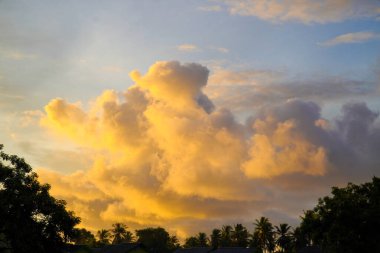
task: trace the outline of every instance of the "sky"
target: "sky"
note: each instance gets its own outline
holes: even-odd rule
[[[252,232],[254,219],[265,215],[275,224],[283,222],[296,226],[303,211],[315,206],[319,197],[329,194],[332,186],[345,186],[348,182],[361,183],[380,175],[380,121],[380,1],[374,0],[192,0],[90,1],[0,0],[0,143],[4,144],[6,152],[21,155],[38,172],[40,182],[52,184],[51,195],[67,201],[69,208],[82,218],[81,226],[93,231],[103,228],[110,228],[112,223],[123,222],[132,230],[150,226],[161,226],[181,238],[227,224],[244,223]]]

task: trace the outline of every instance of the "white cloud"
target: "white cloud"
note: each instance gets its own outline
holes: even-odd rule
[[[338,22],[344,20],[355,18],[370,17],[375,17],[379,15],[378,10],[380,5],[379,1],[369,0],[288,0],[216,0],[222,4],[232,15],[250,16],[254,16],[263,20],[274,22],[296,21],[308,24],[311,23],[322,23]]]
[[[197,46],[192,44],[180,44],[182,45],[178,45],[177,48],[179,51],[190,52],[198,51],[199,50]]]
[[[369,31],[364,31],[362,32],[358,32],[342,34],[324,42],[318,43],[319,45],[324,46],[333,46],[341,44],[359,43],[363,43],[368,41],[380,39],[380,33],[368,32]]]

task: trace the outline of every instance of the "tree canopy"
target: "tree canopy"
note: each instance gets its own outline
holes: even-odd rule
[[[318,205],[312,210],[306,211],[302,219],[300,229],[306,239],[308,244],[320,245],[325,252],[344,252],[348,253],[353,252],[380,252],[380,233],[377,231],[380,226],[380,178],[373,177],[372,182],[357,185],[350,183],[344,188],[333,187],[332,192],[332,196],[327,196],[320,199]]]
[[[50,186],[47,184],[40,184],[36,173],[32,171],[31,166],[25,162],[25,160],[15,155],[6,154],[3,150],[3,145],[0,145],[0,241],[1,239],[0,247],[7,248],[11,251],[19,253],[30,252],[51,253],[58,252],[64,243],[72,239],[75,234],[74,226],[80,222],[79,218],[75,216],[73,212],[66,210],[66,202],[62,200],[57,200],[49,194]]]
[[[137,241],[141,243],[147,248],[149,252],[156,253],[165,253],[172,252],[177,248],[179,247],[178,240],[175,236],[170,236],[168,232],[163,228],[159,227],[155,228],[148,228],[137,230],[136,231],[136,235],[139,239]]]

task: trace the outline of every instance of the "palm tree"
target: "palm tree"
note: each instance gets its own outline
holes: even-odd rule
[[[234,231],[232,231],[232,237],[233,243],[235,246],[242,247],[246,247],[248,243],[248,238],[249,234],[246,228],[241,224],[236,224],[234,228]]]
[[[219,229],[213,229],[211,235],[210,234],[211,242],[211,246],[215,249],[219,247],[221,243],[221,230]]]
[[[221,236],[221,246],[225,247],[229,247],[232,246],[232,227],[229,225],[227,225],[222,227]]]
[[[100,229],[102,230],[97,231],[97,236],[99,240],[99,243],[103,245],[105,245],[109,244],[110,236],[111,236],[109,230],[104,229]]]
[[[196,237],[192,236],[190,237],[185,239],[184,249],[185,248],[189,248],[198,247],[199,245],[198,239]]]
[[[291,248],[292,240],[290,230],[291,227],[288,224],[284,223],[285,224],[280,224],[280,226],[275,226],[276,231],[275,232],[276,236],[277,234],[276,244],[280,247],[281,251],[279,252],[289,252]]]
[[[206,233],[200,232],[200,234],[199,232],[197,236],[196,239],[197,237],[199,247],[207,247],[208,245],[209,238],[208,240]]]
[[[113,229],[111,230],[113,238],[112,244],[118,244],[124,242],[128,243],[133,241],[133,235],[129,230],[128,232],[127,227],[125,224],[121,223],[116,223],[112,225],[113,227]]]
[[[269,221],[269,219],[265,217],[262,217],[258,220],[256,219],[254,224],[255,228],[253,236],[253,240],[256,242],[258,247],[264,252],[273,252],[275,247],[274,240],[273,226]]]

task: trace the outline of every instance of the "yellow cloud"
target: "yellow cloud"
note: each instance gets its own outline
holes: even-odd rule
[[[271,119],[267,122],[257,121],[254,127],[257,131],[251,139],[252,145],[250,149],[250,159],[243,164],[243,169],[248,177],[259,178],[269,178],[281,175],[301,172],[310,175],[317,176],[321,176],[325,174],[328,166],[328,160],[325,148],[310,144],[299,132],[297,128],[297,124],[294,120],[290,120],[282,122],[276,122],[276,126],[266,126],[274,122]],[[265,128],[273,128],[266,133],[261,131]]]
[[[124,221],[134,228],[145,225],[170,225],[184,235],[191,228],[183,221],[201,223],[208,219],[220,220],[224,218],[243,214],[248,216],[264,208],[271,190],[255,187],[259,180],[297,173],[303,175],[320,176],[327,172],[327,157],[325,149],[298,132],[301,127],[293,117],[283,120],[273,117],[267,120],[258,118],[254,120],[252,130],[239,123],[227,109],[220,108],[215,109],[212,103],[202,91],[207,82],[209,72],[207,68],[197,64],[181,64],[177,62],[156,62],[144,76],[137,71],[133,71],[130,75],[135,83],[123,95],[109,89],[88,104],[88,109],[84,110],[80,103],[70,103],[58,98],[50,101],[45,107],[45,114],[41,121],[42,125],[59,136],[70,139],[79,146],[93,149],[94,153],[87,153],[93,161],[92,166],[68,175],[63,175],[46,170],[40,170],[41,181],[51,183],[54,195],[68,200],[69,206],[84,218],[83,225],[95,229],[116,221]],[[320,129],[314,119],[312,125],[316,130]]]

